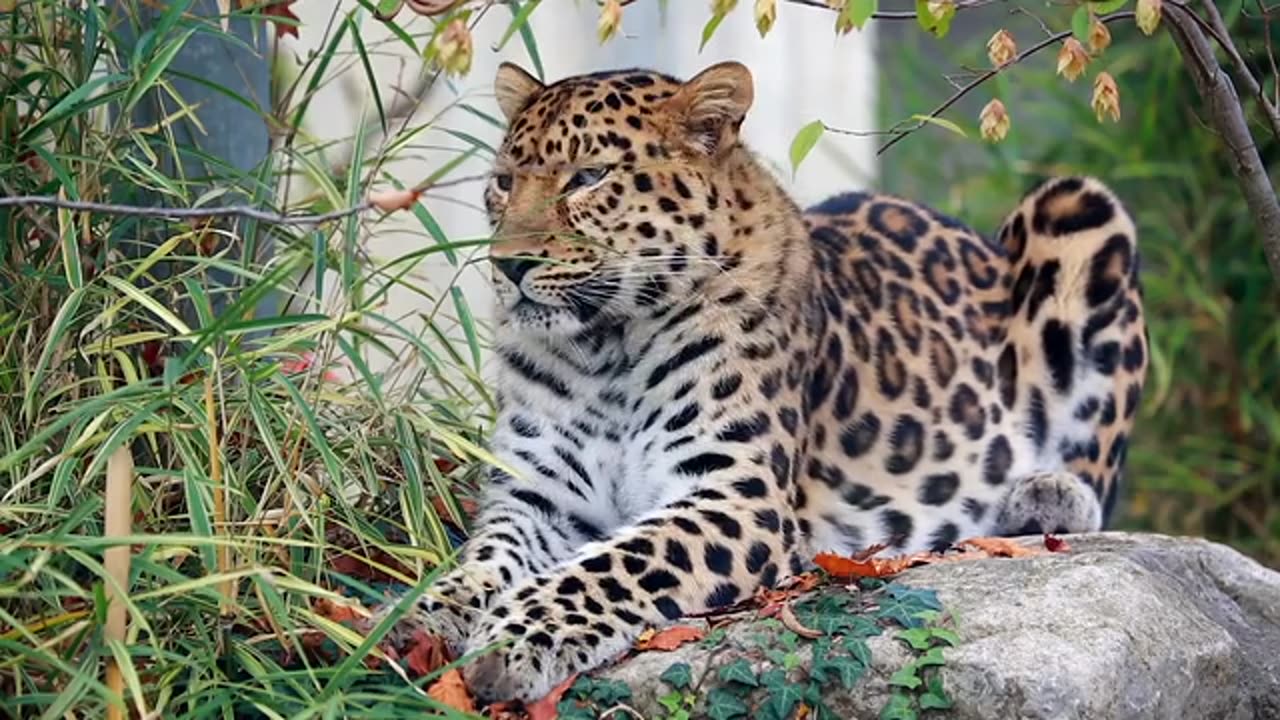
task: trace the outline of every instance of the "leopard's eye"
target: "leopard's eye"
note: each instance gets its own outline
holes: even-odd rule
[[[495,182],[499,190],[506,192],[510,192],[513,182],[512,175],[508,173],[499,173],[494,176]]]
[[[609,173],[610,169],[608,166],[581,168],[573,174],[563,188],[563,192],[567,193],[584,187],[588,187],[597,184]]]

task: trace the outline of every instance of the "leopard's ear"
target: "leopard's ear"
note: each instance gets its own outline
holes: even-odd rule
[[[663,107],[675,121],[677,132],[682,133],[684,142],[696,150],[712,156],[736,144],[740,127],[753,101],[753,80],[749,69],[739,62],[727,61],[710,66],[683,84]]]
[[[541,82],[518,66],[509,62],[504,62],[499,65],[494,82],[495,96],[500,109],[507,120],[511,121],[531,100],[534,96],[545,88]]]

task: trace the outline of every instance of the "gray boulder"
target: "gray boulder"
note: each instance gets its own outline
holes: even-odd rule
[[[818,620],[802,608],[815,606],[814,596],[793,601],[800,622],[759,619],[753,611],[718,632],[713,642],[689,643],[669,652],[641,652],[596,675],[594,682],[621,681],[631,690],[609,717],[735,717],[723,694],[731,689],[748,709],[744,717],[773,717],[780,708],[794,716],[801,700],[777,696],[780,671],[797,694],[806,686],[834,716],[844,718],[913,717],[973,720],[1046,719],[1164,720],[1280,718],[1280,575],[1224,546],[1205,541],[1146,534],[1104,533],[1067,537],[1071,552],[937,564],[910,569],[893,578],[893,586],[935,591],[943,614],[927,622],[954,631],[957,645],[941,650],[943,664],[920,668],[921,687],[905,688],[900,671],[924,655],[899,637],[902,628],[881,618],[882,633],[864,638],[871,657],[846,689],[832,671],[818,684],[808,673],[815,641],[841,646],[841,632],[816,641],[789,632]],[[884,590],[857,591],[828,587],[813,592],[848,596],[848,616],[884,612]],[[760,679],[773,669],[773,689],[753,689],[729,680],[721,669],[743,659]],[[658,679],[677,663],[687,663],[693,687],[685,691],[683,708],[670,682]],[[951,707],[933,710],[921,697],[940,682]],[[1041,546],[1040,538],[1026,538],[1025,546]],[[892,712],[896,701],[905,714]]]

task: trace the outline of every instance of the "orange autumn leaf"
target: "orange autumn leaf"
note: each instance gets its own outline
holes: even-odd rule
[[[1007,557],[1011,558],[1033,556],[1043,554],[1042,550],[1030,548],[1024,546],[1012,539],[999,537],[977,537],[964,540],[957,544],[958,549],[973,548],[991,557]]]
[[[473,700],[460,672],[457,668],[452,668],[440,676],[427,690],[428,696],[437,701],[461,712],[472,713],[476,711]]]
[[[650,630],[642,634],[636,643],[636,650],[641,651],[671,651],[687,643],[700,640],[705,636],[705,632],[700,628],[691,626],[674,626],[657,632]]]
[[[578,677],[577,672],[553,688],[546,696],[526,706],[527,720],[554,720],[558,717],[557,706],[561,698],[576,681]]]
[[[875,558],[859,559],[852,557],[847,557],[832,553],[819,553],[814,560],[815,564],[833,576],[840,578],[864,577],[873,578],[882,578],[897,574],[914,565],[933,561],[929,553],[888,558]]]
[[[417,631],[413,635],[409,649],[405,654],[407,665],[413,676],[418,677],[431,673],[450,662],[449,652],[444,642],[440,637],[428,634],[422,631]]]
[[[317,598],[314,603],[312,609],[315,613],[336,622],[341,622],[361,619],[369,614],[356,606],[335,602],[327,598]]]

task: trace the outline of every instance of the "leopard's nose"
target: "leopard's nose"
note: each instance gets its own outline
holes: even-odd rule
[[[517,286],[521,284],[523,278],[538,262],[525,256],[511,256],[509,257],[495,258],[491,260],[498,270]]]

